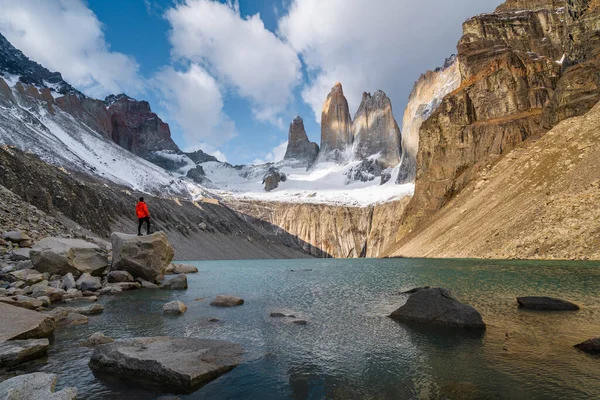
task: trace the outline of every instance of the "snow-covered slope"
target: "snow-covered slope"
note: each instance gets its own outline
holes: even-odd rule
[[[199,195],[203,192],[202,188],[143,159],[124,149],[93,130],[81,121],[57,107],[49,107],[45,101],[23,94],[13,86],[8,93],[4,85],[4,91],[0,91],[0,143],[15,146],[25,151],[39,155],[46,162],[73,170],[98,176],[134,189],[155,194]]]

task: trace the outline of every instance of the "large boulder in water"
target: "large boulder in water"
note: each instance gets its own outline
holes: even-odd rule
[[[111,373],[118,377],[139,379],[169,386],[181,390],[188,390],[207,383],[237,366],[241,362],[242,348],[239,344],[224,341],[188,338],[150,337],[120,340],[97,347],[92,355],[89,364],[92,370],[104,373]]]
[[[10,367],[15,366],[27,361],[38,358],[46,354],[49,346],[49,340],[45,338],[41,339],[15,340],[3,342],[5,343],[0,344],[0,367]]]
[[[485,329],[486,325],[483,321],[480,313],[472,307],[462,303],[452,296],[449,290],[442,288],[418,288],[410,291],[410,296],[405,305],[399,308],[390,315],[390,318],[400,321],[407,322],[413,322],[454,327],[478,329]]]
[[[166,234],[163,232],[157,232],[150,235],[142,236],[138,236],[115,232],[111,235],[112,249],[112,270],[123,270],[128,272],[136,278],[141,278],[148,281],[154,282],[158,275],[164,274],[165,270],[173,258],[174,254],[173,248],[168,241]]]
[[[48,337],[52,335],[55,329],[55,323],[53,317],[37,312],[6,304],[0,302],[0,315],[3,321],[0,325],[0,343],[10,339],[19,339],[42,338]]]
[[[55,393],[55,388],[58,375],[38,372],[28,374],[21,375],[11,378],[0,383],[0,399],[17,400],[39,399],[40,400],[73,400],[77,398],[77,389],[73,387],[65,388]]]
[[[36,270],[43,273],[47,272],[51,274],[64,275],[71,272],[76,278],[83,273],[88,273],[94,276],[101,276],[108,265],[108,256],[100,247],[95,244],[78,239],[71,239],[51,237],[47,237],[38,242],[32,249],[30,253],[31,260]]]
[[[525,309],[541,311],[575,311],[580,309],[579,305],[563,300],[549,297],[537,296],[528,296],[524,297],[518,297],[517,300],[519,307]]]

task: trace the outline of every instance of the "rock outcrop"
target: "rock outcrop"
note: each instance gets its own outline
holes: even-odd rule
[[[400,162],[401,152],[401,134],[397,123],[393,115],[391,101],[382,90],[378,90],[372,95],[369,93],[363,93],[362,101],[356,113],[352,124],[353,140],[353,155],[355,159],[364,160],[374,157],[383,168],[388,168],[396,166]]]
[[[419,146],[419,133],[421,126],[441,104],[444,97],[459,87],[461,83],[460,66],[455,54],[445,61],[443,67],[424,73],[415,84],[411,92],[407,106],[404,113],[402,128],[402,165],[396,183],[402,183],[414,181],[416,174],[416,163]]]
[[[310,166],[316,159],[319,153],[319,147],[315,142],[310,142],[304,128],[304,124],[302,118],[298,116],[296,116],[290,125],[288,139],[288,143],[284,159],[290,161],[296,161],[303,165]]]
[[[130,379],[134,378],[164,385],[181,390],[190,390],[205,384],[236,367],[241,361],[242,347],[234,343],[223,341],[188,338],[151,337],[121,340],[97,347],[91,357],[89,364],[93,370],[112,374],[118,377]]]
[[[123,270],[129,272],[134,278],[141,278],[153,283],[157,276],[163,274],[174,256],[174,251],[167,238],[165,232],[156,232],[150,235],[142,236],[130,235],[116,232],[111,235],[112,249],[113,253],[112,258],[112,270]]]
[[[441,325],[453,327],[476,329],[485,329],[486,325],[483,321],[480,313],[472,307],[462,303],[452,296],[449,290],[442,288],[427,288],[421,288],[413,289],[405,305],[399,308],[390,315],[390,318],[400,321],[407,322],[415,322],[434,325]]]
[[[348,157],[347,153],[352,145],[353,141],[352,128],[352,122],[347,100],[344,95],[341,83],[337,82],[333,87],[331,91],[328,95],[323,107],[321,119],[321,134],[320,159],[326,160],[345,161]]]
[[[265,191],[269,192],[277,188],[281,182],[286,182],[287,178],[286,174],[281,172],[277,168],[271,167],[266,173],[263,178],[262,183],[264,186]]]

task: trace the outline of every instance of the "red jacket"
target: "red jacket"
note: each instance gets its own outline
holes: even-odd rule
[[[148,209],[148,208],[145,202],[138,202],[136,206],[136,212],[138,219],[145,218],[150,216]]]

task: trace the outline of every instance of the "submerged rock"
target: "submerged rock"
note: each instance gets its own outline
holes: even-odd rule
[[[93,347],[105,344],[114,342],[114,339],[110,337],[105,336],[102,332],[96,332],[90,336],[87,340],[81,343],[82,346],[89,347]]]
[[[244,300],[241,298],[235,296],[225,295],[219,295],[209,304],[213,306],[224,307],[230,307],[242,305],[244,304]]]
[[[113,253],[112,260],[112,270],[123,270],[128,272],[136,278],[138,277],[151,282],[155,281],[157,276],[163,274],[174,256],[174,251],[167,238],[165,232],[156,232],[150,235],[142,236],[138,236],[115,232],[111,236],[112,249]]]
[[[56,392],[54,390],[57,379],[57,375],[38,372],[34,373],[16,376],[0,383],[0,399],[15,400],[74,400],[77,396],[77,389],[73,387],[69,387]]]
[[[530,296],[525,297],[518,297],[517,300],[519,307],[524,309],[544,311],[575,311],[580,309],[579,305],[563,300],[554,298],[546,297]]]
[[[49,339],[14,340],[5,342],[0,345],[0,367],[11,367],[33,359],[38,358],[46,354],[49,346]]]
[[[169,267],[167,271],[167,273],[176,274],[187,274],[196,273],[198,272],[198,268],[192,265],[175,263],[172,263]]]
[[[421,288],[413,290],[405,305],[399,308],[390,315],[390,318],[400,321],[407,322],[414,322],[463,328],[482,329],[486,328],[480,313],[472,307],[462,303],[452,296],[449,290],[442,288]]]
[[[596,337],[598,338],[593,338],[576,345],[574,347],[584,352],[591,354],[600,354],[600,337]]]
[[[163,305],[163,309],[164,313],[173,314],[182,314],[186,312],[187,311],[187,307],[186,306],[183,302],[179,301],[173,301]]]
[[[129,380],[132,378],[170,386],[179,389],[188,390],[207,383],[237,366],[241,361],[242,347],[234,343],[223,341],[188,338],[151,337],[122,340],[100,346],[96,348],[90,360],[89,364],[92,370],[104,373],[111,373]]]

